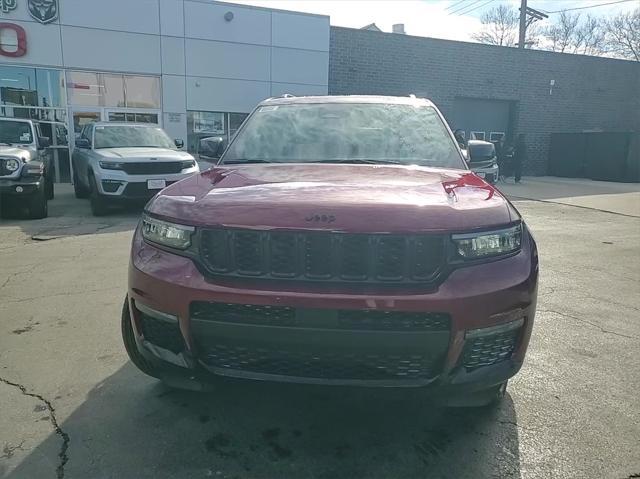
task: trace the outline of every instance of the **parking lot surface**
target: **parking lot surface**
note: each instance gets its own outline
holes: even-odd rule
[[[59,187],[48,219],[35,221],[5,220],[0,224],[0,472],[2,478],[322,478],[640,478],[640,219],[632,214],[637,197],[605,186],[584,205],[563,204],[567,185],[536,187],[535,179],[522,185],[503,187],[511,196],[535,199],[515,201],[538,241],[541,263],[538,313],[527,360],[520,374],[510,381],[507,398],[497,410],[444,410],[432,404],[421,391],[330,388],[222,380],[212,393],[174,391],[137,371],[127,359],[120,337],[120,314],[126,288],[129,244],[141,209],[122,210],[104,218],[91,218],[87,202],[73,199],[69,188]]]

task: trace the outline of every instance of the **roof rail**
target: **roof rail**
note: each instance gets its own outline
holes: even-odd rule
[[[295,97],[295,95],[287,93],[285,93],[281,95],[280,98],[291,98]]]

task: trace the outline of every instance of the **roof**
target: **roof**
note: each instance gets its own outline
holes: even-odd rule
[[[374,23],[371,23],[360,28],[360,30],[365,30],[381,32],[383,31]]]
[[[307,96],[297,97],[293,96],[269,98],[261,102],[260,105],[302,104],[350,103],[355,104],[369,103],[372,104],[395,104],[414,105],[433,106],[433,103],[427,99],[408,96],[405,97],[393,96],[355,95],[333,96],[330,95],[326,96]]]

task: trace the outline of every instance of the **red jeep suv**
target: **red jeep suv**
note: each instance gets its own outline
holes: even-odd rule
[[[521,368],[532,330],[537,296],[538,260],[534,239],[516,209],[494,187],[469,171],[451,132],[437,108],[428,100],[406,97],[349,96],[287,97],[264,100],[248,117],[214,168],[166,187],[149,202],[133,238],[128,289],[122,317],[123,340],[131,360],[141,371],[179,386],[203,385],[215,375],[264,380],[329,385],[404,387],[431,387],[444,394],[479,398],[480,403],[494,401],[504,395],[507,381]]]

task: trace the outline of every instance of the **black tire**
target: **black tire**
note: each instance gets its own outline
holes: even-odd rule
[[[44,185],[34,193],[29,200],[28,211],[29,209],[29,218],[34,219],[40,219],[48,217],[48,199],[46,193],[46,186]]]
[[[485,390],[481,390],[461,396],[455,396],[447,399],[445,406],[452,408],[473,408],[489,410],[498,407],[504,398],[506,394],[508,380],[502,383]]]
[[[159,378],[160,377],[158,368],[142,356],[139,351],[137,346],[131,321],[128,298],[125,297],[125,299],[122,311],[121,325],[121,329],[123,341],[126,351],[131,361],[139,370],[148,375],[155,378]]]
[[[105,198],[99,194],[93,173],[89,172],[90,193],[89,197],[91,210],[94,216],[105,216],[108,212],[108,207]]]
[[[12,199],[8,196],[0,196],[0,218],[9,218],[11,215],[11,207]]]
[[[45,176],[45,190],[47,199],[50,200],[54,199],[54,182],[53,177],[47,176]]]
[[[499,406],[506,396],[506,392],[508,381],[506,381],[492,389],[490,399],[486,407],[495,407]]]
[[[89,194],[89,193],[86,188],[80,182],[77,175],[76,171],[74,169],[73,176],[73,185],[74,189],[75,197],[79,199],[84,199],[88,198]]]

